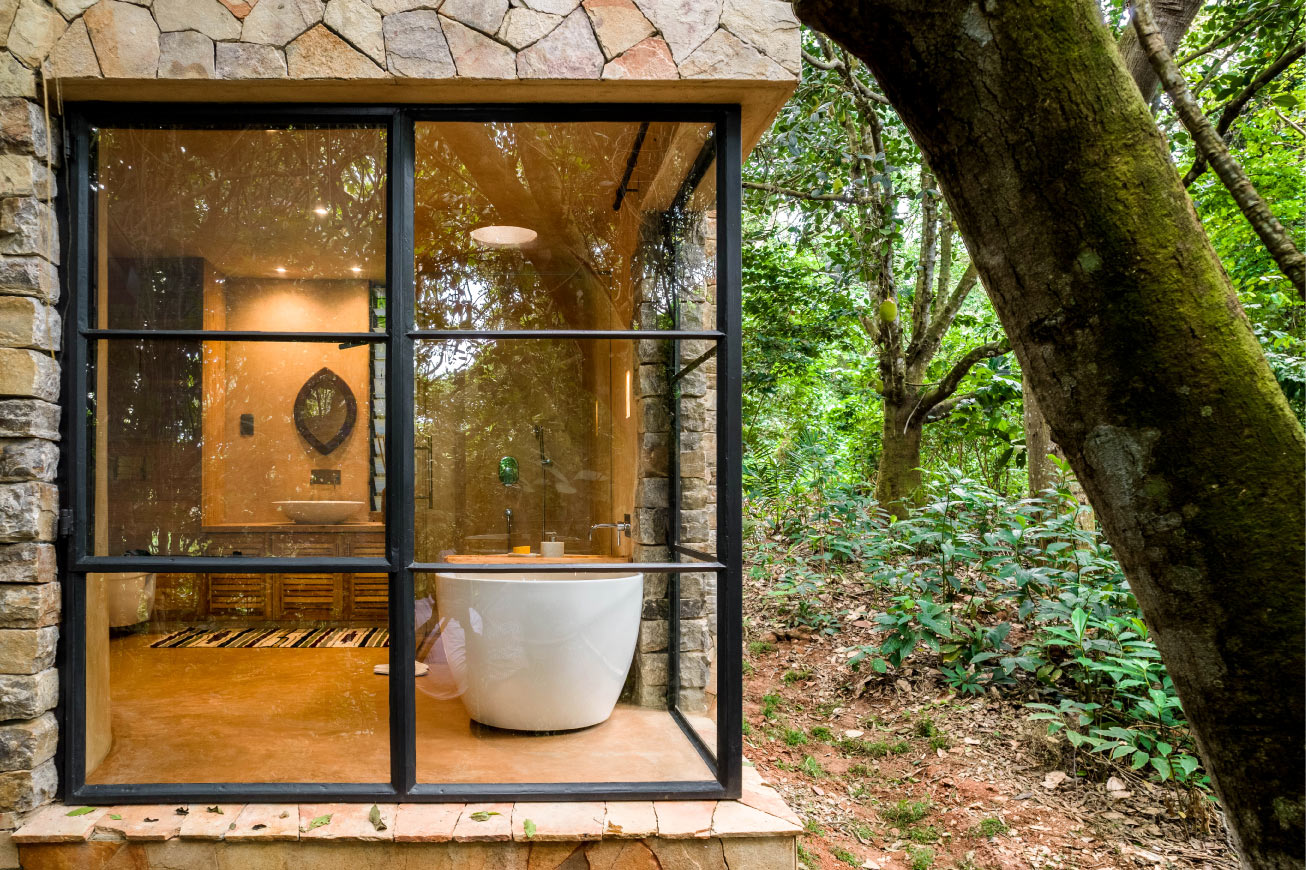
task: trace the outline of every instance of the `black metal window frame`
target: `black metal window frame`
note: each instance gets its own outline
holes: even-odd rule
[[[729,799],[739,797],[742,778],[741,176],[740,108],[738,104],[572,103],[447,105],[330,105],[81,103],[67,106],[64,168],[60,176],[62,242],[67,253],[62,271],[64,331],[64,457],[60,474],[60,531],[63,616],[58,662],[61,677],[59,777],[63,800],[87,804],[222,801],[426,802]],[[671,498],[668,562],[584,564],[586,570],[635,570],[669,574],[668,596],[678,603],[680,573],[714,573],[717,577],[717,728],[715,746],[709,746],[678,709],[680,606],[669,606],[668,712],[700,755],[713,778],[683,781],[550,783],[417,783],[415,685],[406,674],[414,642],[414,575],[456,566],[414,561],[414,343],[417,339],[669,339],[675,368],[680,340],[710,340],[717,359],[717,543],[715,556],[679,545],[679,497]],[[303,571],[388,573],[390,643],[389,712],[390,781],[385,783],[267,782],[88,784],[85,780],[85,574],[128,571],[273,572],[290,567]],[[88,393],[84,378],[94,343],[106,338],[209,339],[213,340],[383,343],[387,346],[385,558],[145,556],[94,556],[89,548],[90,510]],[[696,184],[710,165],[715,165],[717,224],[717,323],[712,330],[681,330],[678,317],[670,330],[418,330],[414,325],[414,208],[416,123],[437,122],[693,122],[713,124],[713,132],[686,183]],[[308,124],[374,126],[387,132],[387,315],[385,332],[325,334],[233,331],[97,329],[90,320],[95,276],[92,136],[97,128],[239,129],[255,125],[282,127]],[[457,564],[458,571],[492,573],[517,570],[505,564]],[[668,374],[670,385],[706,359],[705,355]],[[678,450],[671,450],[673,497],[678,487]],[[534,566],[543,572],[575,570],[576,564]]]

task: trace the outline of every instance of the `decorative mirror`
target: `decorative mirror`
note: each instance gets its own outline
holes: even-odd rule
[[[517,460],[511,456],[505,456],[500,459],[498,467],[498,477],[501,483],[506,486],[510,486],[516,484],[519,479],[519,465]]]
[[[324,367],[311,376],[300,389],[294,402],[293,415],[297,430],[313,449],[324,455],[332,453],[347,439],[356,422],[357,406],[354,395],[344,380],[329,368]]]

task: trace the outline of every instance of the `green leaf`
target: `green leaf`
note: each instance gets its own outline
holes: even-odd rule
[[[108,817],[113,820],[121,820],[122,816],[120,814],[112,813]]]
[[[484,822],[489,820],[493,816],[501,815],[500,813],[492,811],[479,811],[471,814],[470,818],[474,821],[479,822]]]
[[[97,808],[85,806],[70,811],[66,813],[66,816],[72,817],[85,815],[92,812]]]
[[[1150,759],[1152,765],[1160,775],[1162,780],[1169,780],[1172,776],[1172,770],[1168,760],[1158,756]]]
[[[313,830],[319,827],[325,826],[331,822],[332,818],[331,813],[314,818],[308,825],[307,830]]]
[[[528,818],[523,821],[523,828],[525,835],[528,839],[532,838],[536,835],[537,825],[530,819]]]
[[[222,810],[219,806],[211,806],[206,808],[206,812],[216,814],[224,814]]]
[[[369,811],[369,820],[377,832],[387,830],[387,826],[383,820],[378,806],[374,804]]]

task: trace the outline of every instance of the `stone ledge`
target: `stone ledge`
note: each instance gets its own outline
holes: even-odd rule
[[[26,870],[211,870],[238,868],[245,870],[394,870],[476,868],[483,870],[716,870],[796,870],[795,837],[692,840],[608,840],[589,842],[413,843],[312,841],[269,843],[255,846],[177,839],[159,842],[113,840],[19,845],[18,856]]]
[[[575,843],[605,840],[751,839],[796,837],[803,828],[778,794],[750,771],[740,801],[594,802],[522,802],[514,804],[377,804],[383,829],[370,822],[370,804],[136,806],[98,807],[80,815],[68,815],[80,807],[60,804],[49,805],[33,813],[13,835],[14,842],[25,845],[105,841],[154,842],[176,840],[224,841],[232,844],[306,841],[430,843]]]

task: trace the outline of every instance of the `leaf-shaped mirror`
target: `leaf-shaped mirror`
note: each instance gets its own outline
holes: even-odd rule
[[[326,455],[338,448],[350,434],[356,421],[357,407],[354,395],[344,380],[329,368],[324,367],[311,376],[298,391],[293,410],[294,422],[299,433],[317,452]]]

